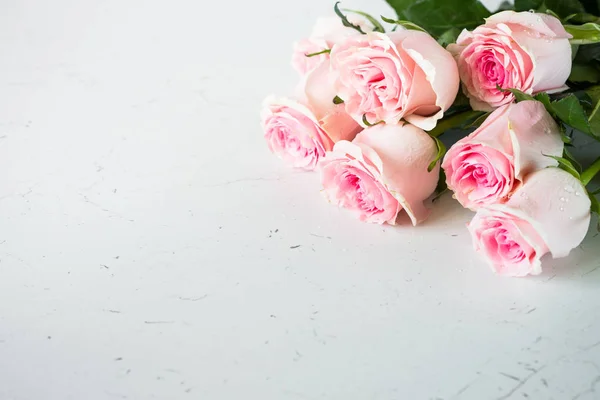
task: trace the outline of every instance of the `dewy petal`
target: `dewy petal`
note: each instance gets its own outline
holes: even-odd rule
[[[550,116],[541,102],[535,101],[523,101],[510,106],[509,111],[510,136],[513,144],[515,177],[522,181],[525,176],[537,170],[552,166],[556,166],[557,162],[549,156],[562,156],[564,145],[560,135],[560,130],[554,119]]]
[[[365,130],[356,137],[355,143],[361,147],[365,146],[374,150],[380,156],[382,181],[394,196],[402,205],[414,225],[424,220],[429,214],[429,210],[423,205],[423,201],[433,193],[437,184],[439,169],[439,163],[432,172],[427,172],[427,167],[434,158],[437,152],[435,143],[429,135],[420,129],[410,124],[402,125],[378,125]]]
[[[582,184],[574,177],[568,173],[558,168],[545,168],[528,176],[523,185],[511,198],[505,205],[493,205],[494,209],[511,213],[530,223],[543,239],[554,258],[566,257],[570,251],[581,243],[587,233],[590,222],[590,201]]]
[[[572,37],[571,35],[567,33],[562,24],[554,17],[550,15],[542,13],[516,12],[514,11],[502,11],[491,16],[486,19],[486,25],[502,24],[511,25],[513,24],[522,26],[534,31],[538,32],[542,35],[554,38],[564,38],[568,39]]]

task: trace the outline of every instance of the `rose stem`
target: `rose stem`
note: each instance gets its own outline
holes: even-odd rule
[[[587,186],[594,177],[596,175],[600,172],[600,157],[598,157],[581,175],[581,180],[584,186]]]
[[[440,120],[435,128],[430,131],[429,134],[434,137],[438,137],[444,133],[448,130],[459,127],[466,122],[479,117],[485,113],[471,110],[453,115],[446,119]]]

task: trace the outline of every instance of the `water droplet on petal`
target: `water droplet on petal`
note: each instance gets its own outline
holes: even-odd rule
[[[561,206],[559,209],[560,211],[564,211],[564,207]]]
[[[566,198],[565,197],[561,197],[560,200],[562,202],[566,202]]]
[[[580,193],[579,192],[575,192],[575,196],[580,196]]]
[[[569,186],[567,186],[563,189],[568,193],[573,193],[574,191],[573,187]]]

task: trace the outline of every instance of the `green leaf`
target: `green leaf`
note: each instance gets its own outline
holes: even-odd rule
[[[587,45],[588,44],[600,43],[600,25],[593,23],[587,23],[582,25],[564,25],[566,31],[573,36],[570,40],[571,44]]]
[[[594,66],[589,64],[573,64],[570,76],[569,76],[568,80],[572,82],[587,82],[596,83],[600,81],[600,70]]]
[[[548,112],[554,117],[555,113],[552,106],[550,96],[545,92],[541,92],[534,96],[535,100],[540,101],[545,107]]]
[[[443,168],[440,168],[439,171],[438,183],[437,184],[432,201],[433,202],[437,201],[442,195],[448,191],[448,187],[446,183],[446,176]]]
[[[335,3],[334,7],[334,11],[336,14],[341,20],[343,25],[347,27],[352,28],[356,30],[362,34],[366,33],[357,25],[352,24],[347,18],[340,10],[338,6],[340,2],[339,1]]]
[[[567,126],[563,123],[562,122],[559,126],[561,139],[565,144],[569,145],[572,143],[573,139],[568,134],[567,136],[566,130]],[[572,128],[571,131],[572,133]]]
[[[600,101],[600,86],[593,86],[586,89],[585,92],[587,94],[591,101],[594,105]]]
[[[597,102],[595,107],[589,117],[588,122],[592,133],[597,136],[600,136],[600,101],[598,102]]]
[[[446,152],[446,148],[444,144],[436,137],[435,136],[431,136],[435,142],[436,144],[437,150],[437,154],[433,161],[429,164],[428,168],[428,172],[431,172],[435,167],[438,162],[439,161],[443,158]]]
[[[563,157],[570,162],[571,162],[572,166],[581,174],[583,170],[582,166],[570,152],[566,147],[565,147],[563,151]]]
[[[306,57],[312,57],[323,54],[327,54],[331,52],[331,50],[329,49],[324,49],[324,50],[317,52],[313,53],[305,54]]]
[[[344,9],[344,11],[354,13],[360,15],[364,17],[372,24],[374,28],[373,31],[378,32],[385,33],[385,29],[377,19],[373,17],[369,14],[361,11],[348,9]]]
[[[599,0],[580,0],[580,2],[583,6],[586,12],[595,15],[599,15],[600,13],[600,2],[597,1]]]
[[[480,127],[491,113],[492,112],[487,112],[474,120],[474,121],[466,126],[464,127],[467,128],[476,128]]]
[[[337,104],[341,104],[344,103],[344,100],[339,97],[340,96],[335,96],[333,99],[333,103],[337,105]]]
[[[598,17],[596,15],[587,13],[579,13],[575,14],[572,14],[562,19],[563,23],[567,23],[568,22],[572,24],[584,24],[590,22],[598,23],[600,21]]]
[[[515,0],[514,3],[515,11],[521,12],[522,11],[527,11],[540,8],[543,2],[543,0]]]
[[[576,0],[545,0],[539,8],[544,12],[546,12],[546,9],[550,9],[560,17],[563,18],[573,14],[585,13],[585,10],[580,1]]]
[[[445,47],[450,44],[455,43],[457,39],[461,32],[461,30],[456,28],[450,28],[439,36],[437,40],[439,44]]]
[[[557,117],[562,121],[571,127],[588,134],[591,133],[589,122],[585,112],[578,98],[572,94],[569,95],[559,100],[552,103],[552,107]]]
[[[584,186],[587,186],[591,181],[600,171],[600,158],[597,158],[586,170],[582,172],[581,176],[581,180]]]
[[[416,30],[428,33],[425,29],[418,25],[409,21],[397,20],[392,19],[381,16],[382,20],[387,23],[402,26],[407,29],[410,30]]]
[[[490,13],[479,0],[386,0],[389,5],[395,10],[399,19],[410,21],[422,27],[432,34],[438,36],[452,28],[463,29],[472,29],[479,25],[483,24],[485,18],[489,17]]]
[[[525,93],[519,90],[515,89],[506,89],[514,95],[517,102],[532,100],[536,99],[531,95]]]
[[[568,160],[562,157],[560,157],[549,155],[544,155],[551,158],[557,161],[559,165],[559,167],[572,175],[580,181],[581,177],[579,173],[572,163]]]
[[[438,121],[436,127],[429,132],[430,136],[437,137],[441,135],[447,131],[451,129],[461,128],[467,124],[485,114],[484,112],[476,111],[464,111],[466,112],[457,113],[451,116],[442,119]]]

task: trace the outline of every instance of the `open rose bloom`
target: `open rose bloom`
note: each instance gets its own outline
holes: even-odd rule
[[[468,226],[476,251],[480,252],[498,275],[517,276],[535,275],[541,273],[541,257],[550,252],[554,258],[566,257],[570,251],[581,243],[587,233],[590,221],[590,201],[582,184],[570,174],[557,168],[547,168],[531,174],[520,189],[504,204],[496,204],[480,209]]]
[[[360,123],[365,117],[370,124],[382,121],[389,124],[397,123],[402,119],[422,129],[431,130],[454,101],[459,87],[459,80],[457,66],[450,53],[438,44],[429,34],[414,30],[399,30],[388,34],[372,32],[365,35],[351,36],[341,43],[334,46],[331,52],[331,67],[339,73],[338,84],[338,96],[344,100],[347,112]]]
[[[489,17],[484,25],[478,27],[471,32],[465,30],[459,37],[456,44],[448,46],[449,51],[456,55],[464,91],[469,98],[473,109],[487,111],[514,101],[514,94],[497,89],[517,89],[528,94],[534,94],[540,92],[558,92],[566,89],[565,83],[571,72],[571,47],[568,39],[572,36],[566,32],[560,21],[551,15],[525,12],[504,11]]]
[[[332,148],[333,142],[321,128],[313,112],[303,104],[290,99],[282,99],[268,98],[263,108],[262,116],[264,136],[270,150],[292,167],[310,170],[314,169],[321,158],[325,156],[326,151]]]
[[[468,136],[460,140],[450,148],[445,157],[442,166],[445,170],[447,186],[454,192],[454,196],[463,206],[474,210],[486,205],[505,202],[512,193],[522,182],[528,174],[550,166],[556,166],[557,162],[549,156],[562,156],[564,145],[561,138],[559,127],[540,102],[534,101],[525,101],[504,106],[492,113],[478,129]]]
[[[429,211],[423,204],[424,200],[432,194],[438,181],[439,163],[431,173],[427,171],[428,166],[433,160],[437,152],[435,142],[421,129],[408,124],[403,126],[397,125],[379,125],[365,129],[352,142],[340,141],[321,163],[323,193],[330,202],[353,212],[360,220],[380,224],[386,223],[394,225],[399,212],[404,209],[414,225],[422,221],[429,215]]]

